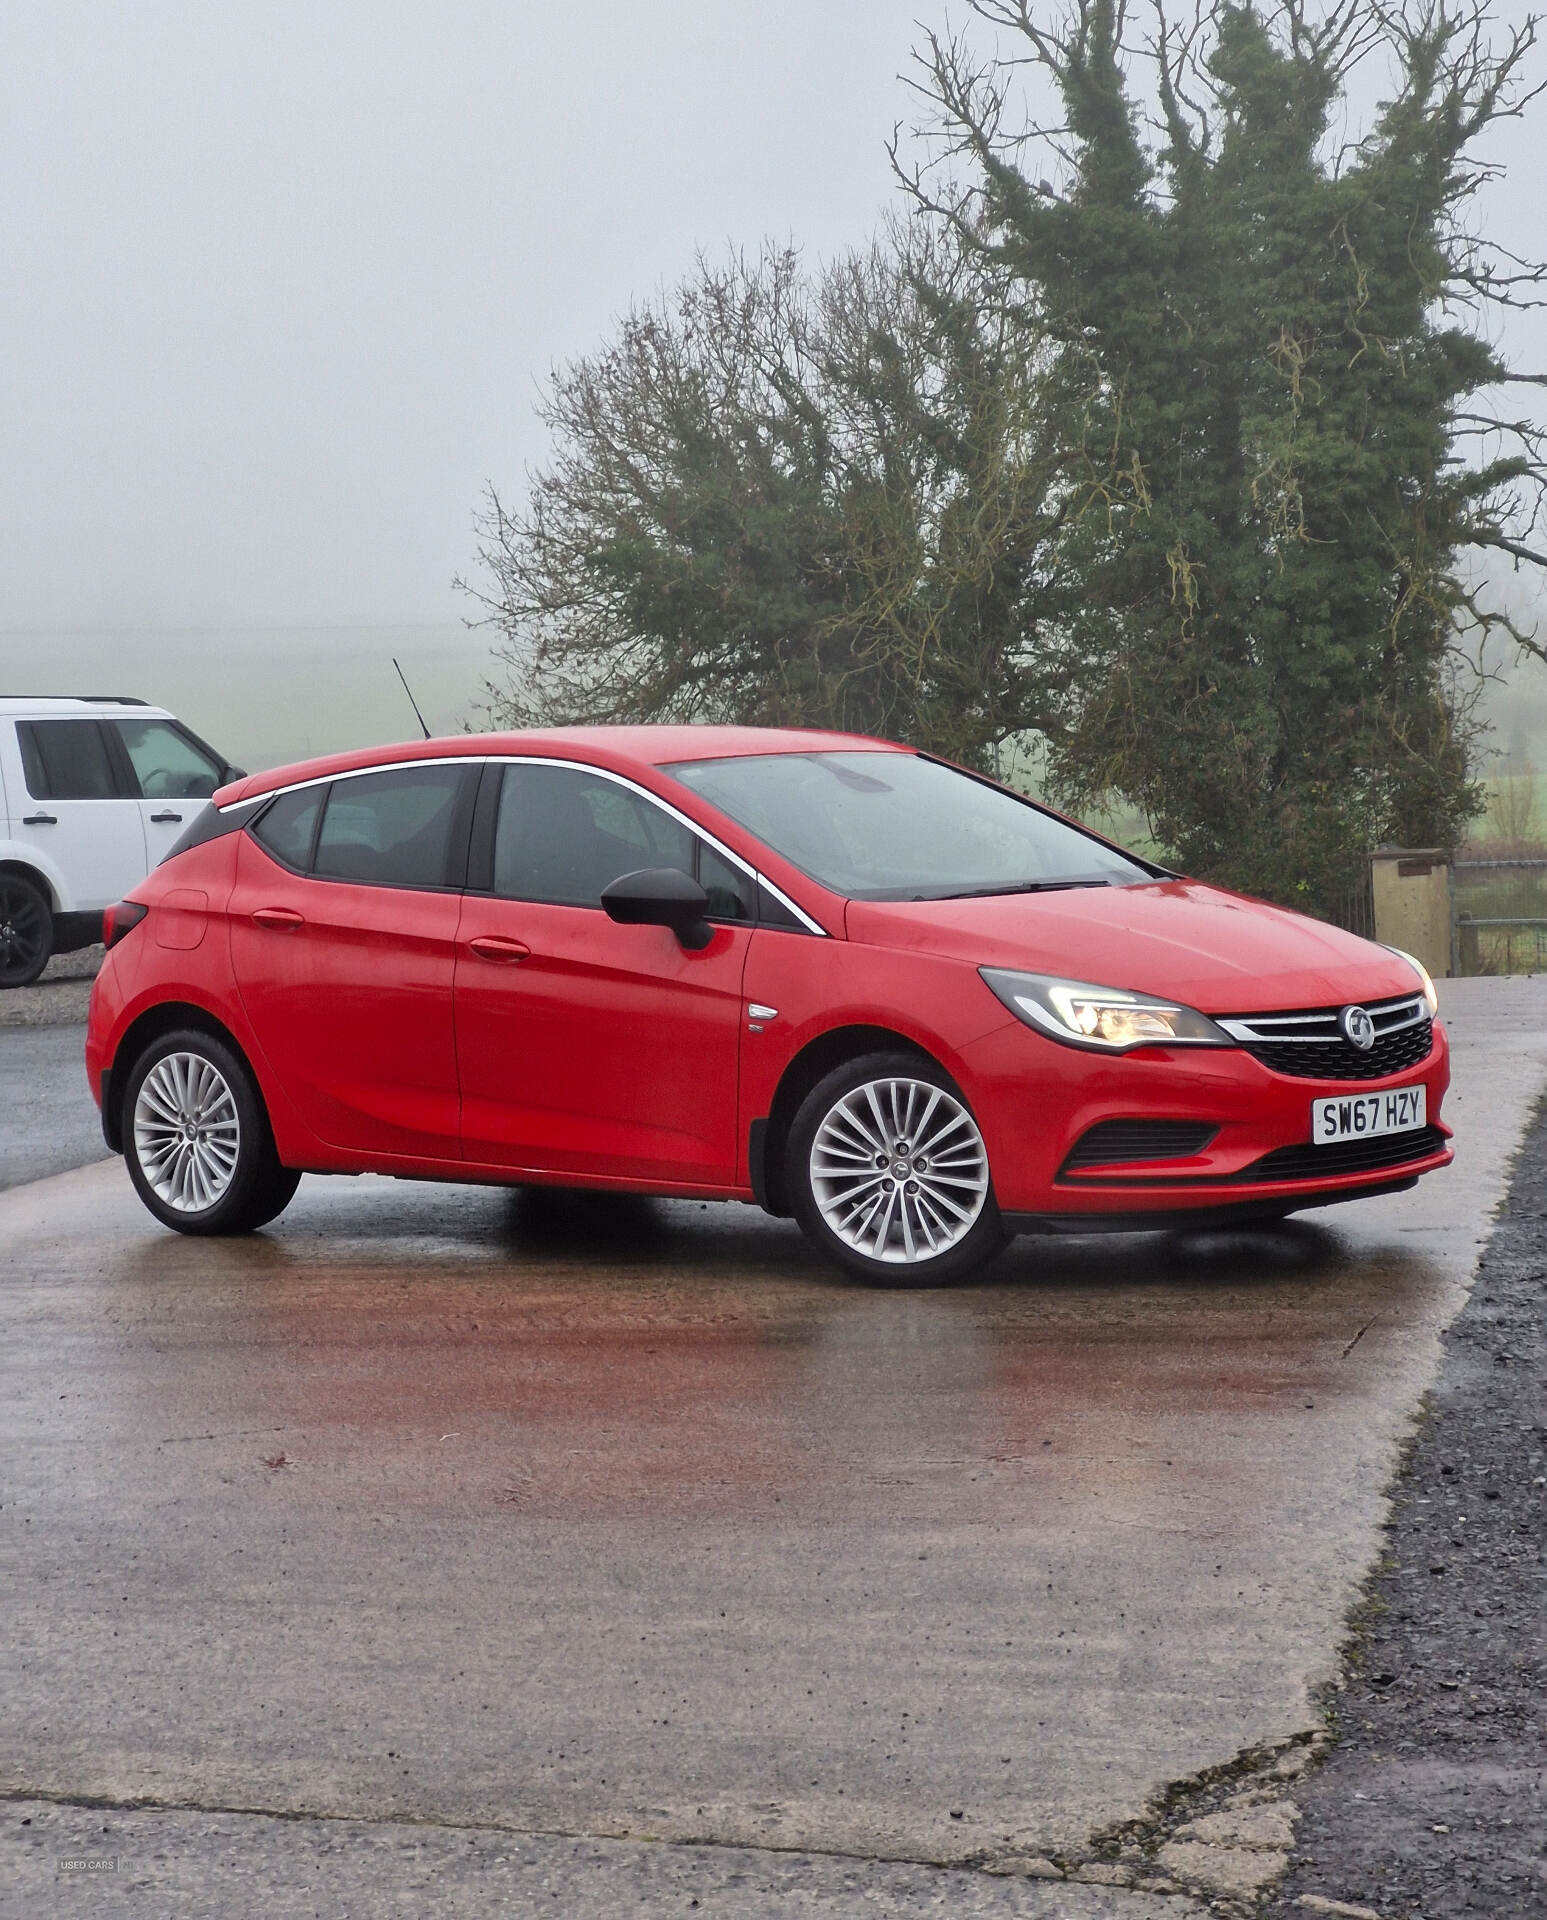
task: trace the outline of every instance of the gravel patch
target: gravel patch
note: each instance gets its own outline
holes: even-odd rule
[[[1465,1308],[1445,1337],[1442,1375],[1396,1489],[1384,1562],[1369,1587],[1345,1681],[1327,1703],[1339,1738],[1326,1763],[1306,1776],[1295,1795],[1303,1811],[1288,1873],[1264,1911],[1273,1920],[1365,1909],[1388,1920],[1454,1920],[1474,1914],[1521,1920],[1547,1912],[1547,1562],[1544,1558],[1547,1454],[1547,1111],[1543,1107],[1522,1151],[1503,1212]]]
[[[51,959],[40,979],[30,986],[0,991],[0,1029],[23,1027],[46,1027],[83,1024],[86,1020],[91,988],[104,956],[104,948],[99,944]]]

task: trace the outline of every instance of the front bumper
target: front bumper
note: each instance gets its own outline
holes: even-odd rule
[[[985,1132],[999,1208],[1021,1230],[1107,1230],[1168,1220],[1264,1216],[1395,1189],[1448,1164],[1453,1156],[1440,1111],[1449,1079],[1448,1040],[1438,1019],[1429,1058],[1386,1079],[1347,1083],[1289,1076],[1270,1069],[1244,1049],[1149,1048],[1118,1056],[1096,1055],[1043,1038],[1017,1021],[972,1046],[962,1057],[971,1081],[966,1089]],[[1311,1139],[1311,1102],[1330,1095],[1366,1094],[1422,1084],[1426,1090],[1428,1133],[1392,1147],[1390,1155],[1348,1170],[1335,1148],[1315,1149]],[[1202,1151],[1185,1157],[1065,1170],[1074,1143],[1102,1121],[1134,1120],[1196,1122],[1215,1130]],[[1270,1155],[1280,1156],[1276,1169],[1256,1170]]]

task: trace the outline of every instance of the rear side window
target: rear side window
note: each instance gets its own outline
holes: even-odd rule
[[[16,723],[27,788],[33,799],[117,799],[120,795],[100,723],[92,719],[59,719]]]
[[[449,883],[453,833],[465,780],[460,766],[420,766],[337,780],[329,789],[313,869],[318,877],[372,884],[436,889]]]
[[[255,838],[282,863],[298,871],[306,871],[310,865],[317,820],[328,788],[319,786],[299,789],[280,795],[263,813],[251,830]]]

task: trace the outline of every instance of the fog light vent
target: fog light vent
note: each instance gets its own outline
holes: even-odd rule
[[[1066,1174],[1095,1166],[1189,1158],[1204,1151],[1219,1129],[1206,1123],[1132,1118],[1108,1120],[1089,1129],[1073,1147],[1060,1172]]]
[[[1448,1138],[1438,1126],[1431,1126],[1396,1135],[1321,1145],[1303,1144],[1278,1149],[1229,1177],[1238,1182],[1269,1182],[1316,1179],[1383,1169],[1428,1157],[1444,1148]]]

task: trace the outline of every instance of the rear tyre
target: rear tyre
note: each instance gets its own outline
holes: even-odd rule
[[[787,1186],[795,1215],[810,1239],[834,1264],[870,1284],[888,1287],[925,1287],[951,1284],[984,1265],[1008,1240],[993,1197],[986,1145],[968,1106],[942,1070],[921,1056],[901,1053],[868,1055],[839,1067],[823,1079],[802,1104],[792,1125],[785,1160]]]
[[[279,1163],[263,1102],[250,1072],[230,1045],[200,1030],[176,1030],[155,1040],[132,1066],[124,1091],[123,1148],[132,1182],[148,1210],[165,1225],[191,1236],[248,1233],[274,1218],[291,1199],[301,1175]]]
[[[54,930],[51,906],[39,886],[21,874],[0,872],[0,989],[24,986],[39,978],[54,951]]]

